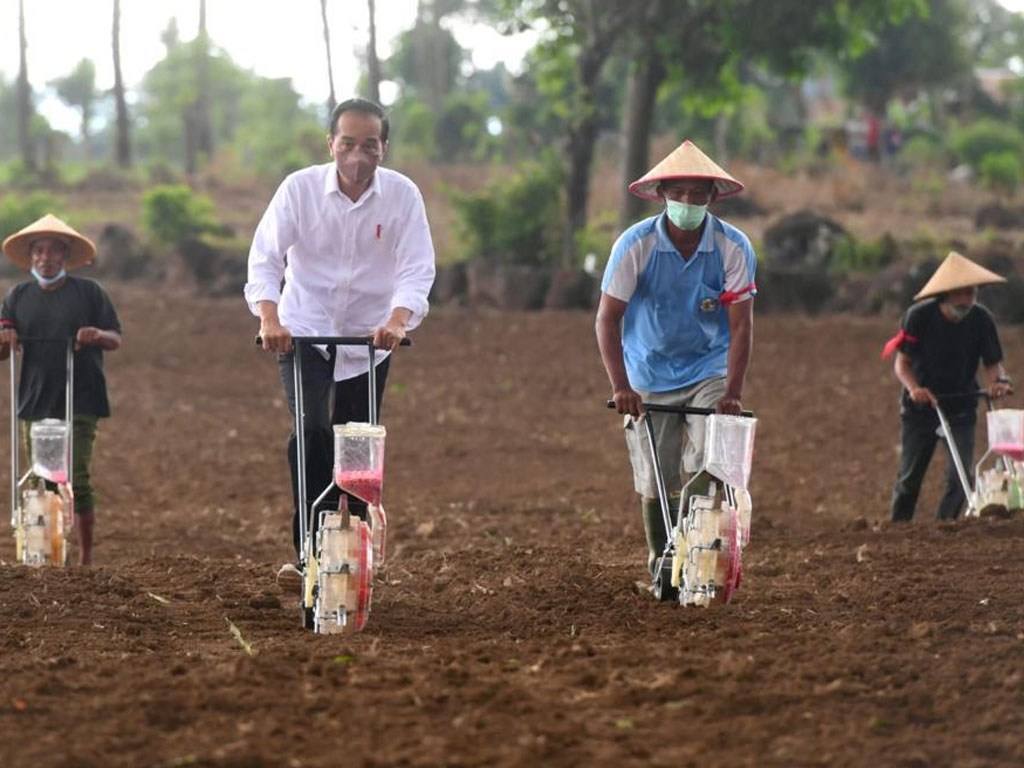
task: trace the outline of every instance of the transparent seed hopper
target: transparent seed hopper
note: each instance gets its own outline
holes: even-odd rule
[[[679,589],[679,601],[685,605],[707,606],[712,602],[730,602],[742,579],[742,550],[749,540],[752,503],[747,487],[751,473],[756,419],[739,416],[714,414],[707,416],[705,442],[704,471],[713,477],[707,495],[690,495],[688,512],[674,533],[675,549],[672,566],[672,584]]]
[[[745,490],[748,485],[752,464],[756,419],[738,416],[716,414],[707,417],[705,448],[705,470],[723,482],[736,488]]]
[[[1009,457],[1017,461],[1024,461],[1024,410],[1018,409],[997,409],[986,412],[987,421],[989,449],[995,453]]]
[[[68,458],[69,454],[69,441],[71,437],[71,426],[68,422],[55,419],[46,419],[33,423],[30,430],[32,472],[45,480],[55,483],[67,483],[69,476]]]
[[[379,507],[381,502],[386,432],[385,426],[366,423],[349,423],[334,426],[334,455],[335,459],[334,474],[336,484],[343,490],[363,500],[369,504]]]
[[[1000,515],[1024,507],[1024,495],[1022,491],[1022,462],[1024,458],[1024,409],[996,409],[986,412],[988,435],[988,449],[978,462],[975,470],[976,484],[966,516],[985,515]],[[993,455],[997,458],[995,464],[986,466]]]

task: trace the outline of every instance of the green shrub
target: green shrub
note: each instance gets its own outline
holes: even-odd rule
[[[395,146],[402,158],[429,158],[435,155],[437,147],[436,137],[437,119],[432,109],[426,104],[417,100],[405,99],[393,105],[388,111],[394,128],[393,134],[388,141]]]
[[[954,140],[954,148],[960,159],[979,172],[982,160],[989,154],[1008,152],[1020,155],[1024,149],[1024,137],[1014,126],[991,119],[981,119],[971,124],[958,133]]]
[[[905,143],[900,152],[901,162],[914,169],[939,168],[946,168],[948,159],[946,150],[936,138],[928,135],[919,133],[911,138]]]
[[[456,220],[456,230],[465,244],[470,257],[481,257],[507,263],[530,265],[554,263],[558,259],[561,231],[561,186],[560,173],[556,163],[529,163],[520,167],[517,173],[508,178],[499,178],[480,193],[468,193],[453,189],[445,190],[451,200]]]
[[[858,241],[851,237],[844,237],[837,241],[829,269],[831,273],[840,275],[852,272],[869,274],[877,272],[900,258],[900,246],[891,235],[886,233],[874,241]]]
[[[598,260],[597,264],[604,264],[608,257],[618,235],[617,218],[614,212],[607,211],[590,219],[587,226],[576,233],[575,238],[575,252],[581,261],[589,254],[594,254]]]
[[[0,240],[16,232],[50,212],[53,212],[54,206],[52,199],[46,193],[38,192],[27,195],[9,194],[0,202]]]
[[[1020,186],[1024,172],[1019,155],[1013,152],[991,152],[982,158],[979,167],[979,171],[983,184],[995,190],[1010,194]]]
[[[165,185],[151,188],[144,193],[142,200],[142,208],[143,226],[150,235],[160,242],[170,245],[178,245],[187,240],[196,238],[206,233],[220,232],[224,229],[215,219],[213,202],[206,196],[195,194],[187,185]]]

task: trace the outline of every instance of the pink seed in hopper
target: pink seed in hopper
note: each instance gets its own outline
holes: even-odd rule
[[[991,447],[993,451],[1000,454],[1007,455],[1019,461],[1024,461],[1024,444],[1009,442],[1000,442],[992,445]]]
[[[371,504],[379,505],[381,500],[382,472],[378,470],[342,470],[337,472],[335,480],[339,487]]]

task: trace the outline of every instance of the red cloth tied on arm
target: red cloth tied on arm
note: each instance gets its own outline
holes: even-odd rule
[[[900,345],[905,341],[912,343],[916,343],[919,339],[909,334],[905,330],[901,329],[898,333],[888,341],[882,351],[881,358],[883,360],[887,359],[895,353]]]
[[[729,306],[734,303],[744,295],[748,293],[756,293],[756,284],[752,282],[751,284],[737,291],[726,291],[720,294],[719,301],[723,306]]]

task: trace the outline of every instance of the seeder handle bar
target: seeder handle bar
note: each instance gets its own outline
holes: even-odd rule
[[[647,411],[669,413],[673,413],[683,415],[715,415],[718,413],[714,408],[687,406],[674,406],[649,403],[643,402],[643,408]],[[743,410],[740,415],[750,418],[754,417],[754,412],[749,410]],[[606,407],[613,410],[616,406],[613,400],[606,400]]]
[[[341,346],[373,346],[373,340],[372,336],[293,336],[291,340],[295,343],[304,343],[319,344]],[[410,338],[406,337],[400,341],[399,346],[411,346],[412,342]],[[255,340],[256,346],[262,346],[262,338],[256,335]]]
[[[960,399],[984,397],[989,398],[990,396],[988,390],[980,389],[971,392],[935,394],[936,399],[941,400]]]

